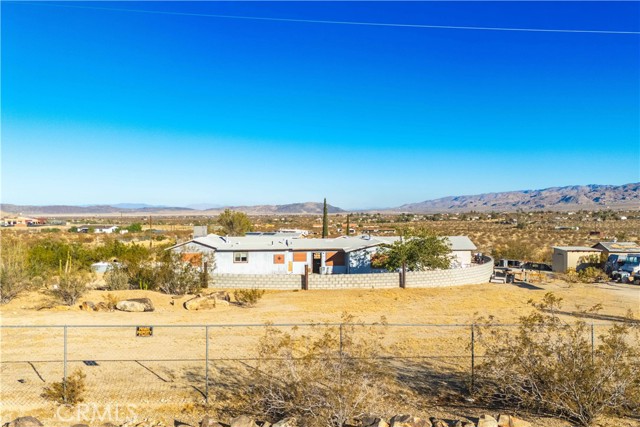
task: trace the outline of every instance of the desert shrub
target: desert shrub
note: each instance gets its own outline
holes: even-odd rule
[[[89,280],[90,274],[73,267],[69,257],[66,263],[64,269],[60,269],[59,274],[54,280],[54,284],[51,290],[51,294],[59,301],[63,304],[68,305],[74,305],[82,295],[86,293],[87,289],[86,285]]]
[[[104,302],[109,309],[110,310],[115,310],[117,303],[121,300],[118,297],[110,293],[107,294],[107,295],[103,297]]]
[[[496,246],[492,251],[492,256],[496,259],[511,259],[522,260],[539,261],[535,257],[536,249],[534,246],[522,240],[511,240],[504,244]]]
[[[34,281],[30,276],[26,259],[27,253],[22,243],[17,239],[3,239],[2,246],[2,250],[0,253],[0,303],[6,303],[13,299],[21,293],[29,289],[34,285]]]
[[[240,305],[247,307],[251,307],[256,305],[259,300],[264,296],[265,290],[253,289],[240,289],[233,292],[235,301]]]
[[[592,351],[590,328],[584,321],[566,322],[556,315],[561,307],[561,299],[548,292],[540,304],[530,302],[537,310],[519,319],[517,332],[491,326],[490,322],[480,328],[479,342],[486,350],[483,362],[478,369],[480,389],[480,396],[493,404],[508,407],[523,407],[566,419],[583,426],[589,426],[601,415],[618,414],[637,411],[640,407],[640,344],[637,325],[632,328],[631,323],[615,324],[598,337],[598,343]]]
[[[165,293],[175,295],[180,295],[197,293],[202,287],[204,282],[202,273],[193,265],[187,262],[183,262],[179,254],[167,252],[164,261],[158,264],[155,269],[155,279],[159,290]]]
[[[104,278],[106,285],[108,290],[125,290],[129,289],[129,276],[124,268],[114,267],[105,273]]]
[[[49,386],[45,387],[41,396],[46,399],[62,404],[74,405],[84,401],[85,385],[85,380],[86,376],[81,369],[78,369],[67,377],[66,381],[54,382]]]
[[[594,267],[588,267],[578,271],[572,268],[568,269],[566,273],[562,277],[566,282],[571,283],[592,283],[603,282],[608,280],[608,276],[601,269]]]
[[[340,345],[340,332],[337,327],[321,326],[322,330],[318,331],[314,328],[306,334],[299,334],[297,328],[288,333],[274,327],[268,327],[258,346],[257,364],[252,374],[252,385],[247,394],[247,406],[245,410],[267,415],[273,421],[291,416],[296,417],[303,427],[328,426],[341,427],[347,422],[365,414],[378,414],[390,399],[389,386],[392,379],[380,362],[379,358],[384,350],[382,343],[384,336],[384,327],[368,327],[352,323],[353,319],[345,315],[342,331],[342,345]]]
[[[581,281],[585,283],[589,283],[604,282],[608,280],[608,277],[604,271],[599,268],[595,267],[588,267],[578,272],[578,275]]]

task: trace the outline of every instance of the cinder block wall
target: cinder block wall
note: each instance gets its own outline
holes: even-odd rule
[[[485,283],[489,282],[493,269],[493,260],[490,258],[483,264],[461,269],[439,270],[419,272],[406,272],[406,288],[423,288],[456,286]],[[261,289],[286,290],[302,289],[304,276],[295,274],[273,274],[269,275],[251,274],[213,274],[209,283],[210,288]],[[358,288],[367,289],[399,288],[400,284],[400,273],[376,273],[374,274],[344,274],[326,275],[310,274],[309,279],[309,289],[353,289]]]
[[[212,274],[209,283],[209,288],[223,288],[250,289],[254,288],[261,289],[284,290],[302,289],[302,284],[303,276],[299,275],[281,274],[274,274],[270,275],[264,274]]]

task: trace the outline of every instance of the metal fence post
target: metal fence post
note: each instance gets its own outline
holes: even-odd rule
[[[63,347],[63,399],[66,404],[67,400],[67,327],[66,324],[63,328],[63,338],[64,342]]]
[[[594,324],[592,321],[591,328],[591,353],[592,363],[594,363],[595,351],[595,339],[594,328]]]
[[[475,335],[474,324],[472,324],[471,327],[471,382],[471,390],[469,390],[473,393],[475,386]]]
[[[208,330],[209,332],[209,327],[205,325],[205,402],[208,403],[209,399],[209,341],[208,337],[209,335]]]

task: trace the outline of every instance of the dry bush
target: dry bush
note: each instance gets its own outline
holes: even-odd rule
[[[73,267],[70,258],[68,256],[64,269],[61,269],[59,274],[54,280],[55,283],[50,292],[57,300],[66,305],[72,305],[76,303],[80,297],[86,293],[87,289],[86,284],[89,282],[91,274],[80,270]]]
[[[119,290],[127,290],[130,288],[129,283],[129,276],[125,269],[117,267],[114,267],[105,273],[104,278],[106,285],[107,289],[112,291]]]
[[[260,299],[264,296],[266,290],[252,289],[240,289],[233,292],[235,301],[240,305],[244,307],[250,307],[255,306]]]
[[[566,273],[561,276],[563,280],[569,283],[596,283],[605,282],[608,280],[608,276],[601,269],[594,267],[587,267],[577,272],[574,268],[569,268]]]
[[[532,409],[548,415],[560,417],[584,426],[590,426],[599,416],[613,414],[636,413],[640,407],[640,338],[637,325],[632,327],[630,323],[615,324],[598,337],[598,344],[592,349],[590,327],[584,321],[566,322],[556,314],[561,307],[561,299],[548,292],[540,304],[531,303],[538,310],[520,318],[517,331],[492,326],[490,321],[480,328],[479,343],[486,348],[486,354],[478,370],[480,386],[480,396],[491,403],[506,407]]]
[[[41,396],[46,399],[62,404],[74,405],[83,401],[84,401],[85,385],[85,380],[86,376],[81,369],[78,369],[67,377],[66,381],[54,382],[49,386],[45,387]]]
[[[388,391],[392,378],[378,358],[384,350],[382,343],[384,327],[370,328],[354,323],[352,317],[344,315],[341,335],[338,326],[323,325],[321,331],[311,330],[308,335],[284,332],[274,327],[268,327],[258,349],[258,362],[252,377],[253,384],[247,395],[247,408],[268,416],[272,421],[291,416],[295,416],[303,427],[329,426],[338,427],[367,414],[378,414],[390,398]],[[339,342],[342,335],[342,346]]]
[[[193,294],[198,292],[204,284],[203,275],[195,266],[187,262],[183,262],[179,254],[172,253],[168,252],[164,261],[154,268],[155,284],[158,289],[166,294],[175,295]]]

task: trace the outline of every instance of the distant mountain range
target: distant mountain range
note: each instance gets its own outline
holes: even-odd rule
[[[608,209],[640,209],[640,183],[632,183],[618,186],[608,185],[593,185],[556,187],[538,190],[527,190],[464,196],[452,196],[418,203],[406,204],[390,210],[399,212],[423,213],[477,211],[547,210]]]
[[[0,204],[0,211],[7,214],[38,215],[106,215],[123,214],[127,215],[144,213],[151,214],[166,214],[187,215],[192,214],[197,215],[208,214],[215,215],[227,209],[239,211],[254,215],[289,214],[323,214],[323,203],[311,202],[281,205],[234,206],[226,207],[216,207],[209,209],[195,209],[183,207],[156,206],[139,203],[123,203],[112,205],[77,206],[67,205],[59,205],[39,206],[4,204]],[[339,213],[345,210],[327,204],[328,213]]]
[[[394,208],[375,210],[379,212],[435,213],[442,212],[538,210],[617,209],[640,209],[640,182],[617,186],[609,185],[593,185],[556,187],[538,190],[527,190],[463,196],[453,196],[404,205]],[[140,203],[123,203],[112,205],[74,206],[65,205],[39,206],[0,204],[0,211],[7,214],[40,215],[91,215],[140,214],[189,215],[218,214],[227,208],[254,215],[303,214],[322,214],[323,204],[318,202],[306,202],[281,205],[233,206],[223,207],[210,204],[201,204],[184,207],[157,206]],[[341,213],[346,211],[338,207],[328,205],[328,213]]]

